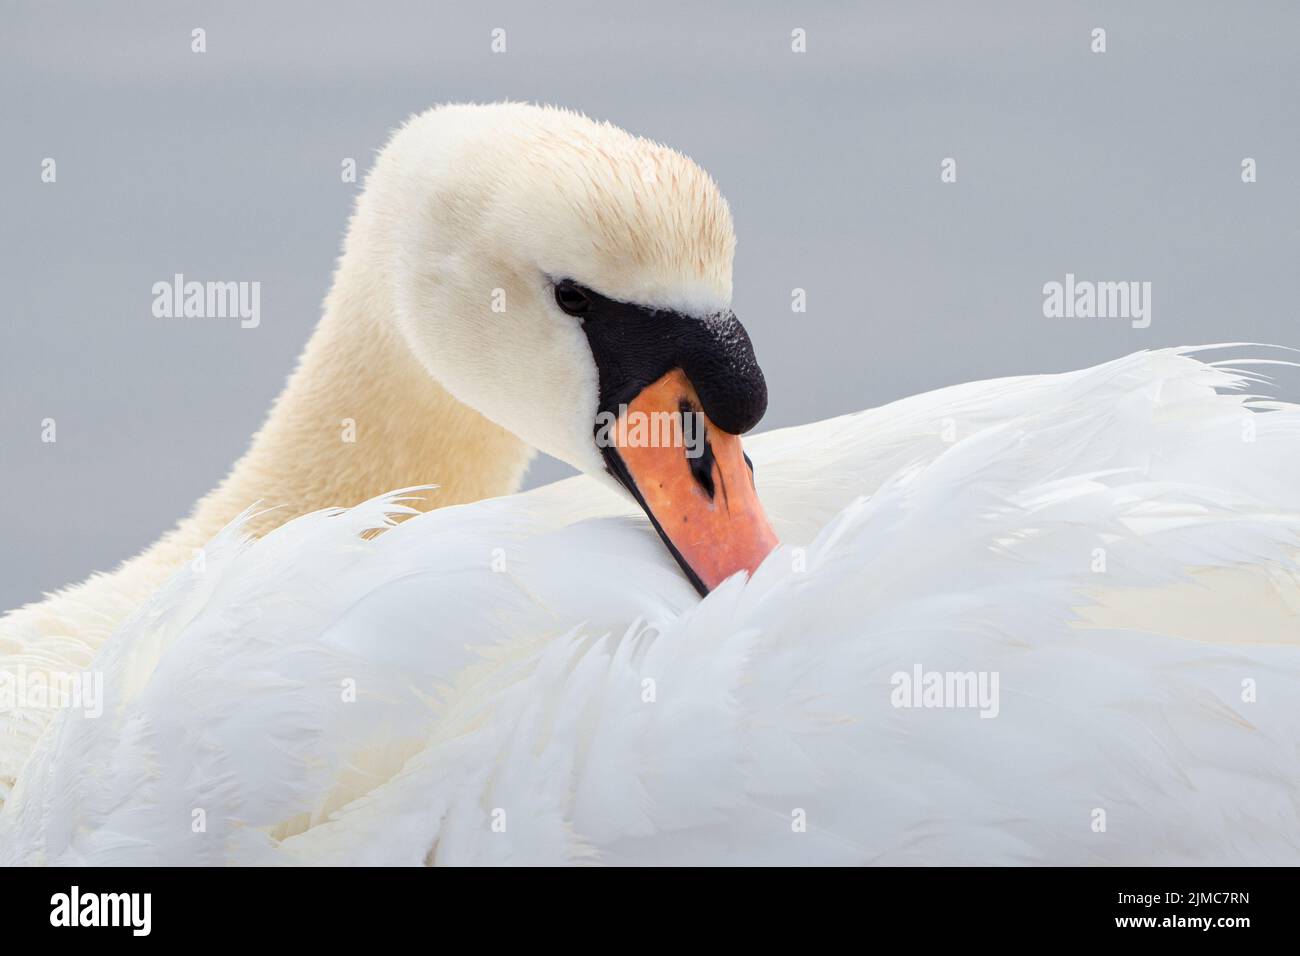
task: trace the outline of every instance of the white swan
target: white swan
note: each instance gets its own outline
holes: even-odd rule
[[[611,397],[609,369],[646,346],[625,337],[645,313],[564,314],[563,306],[670,309],[703,325],[739,362],[666,380],[720,420],[710,478],[743,492],[735,432],[751,423],[756,379],[727,314],[733,241],[727,208],[706,176],[682,156],[566,112],[507,105],[437,109],[412,121],[388,144],[366,186],[319,330],[252,450],[184,525],[124,568],[0,619],[0,674],[20,666],[67,670],[92,664],[105,678],[104,713],[13,707],[0,734],[0,773],[16,781],[0,816],[0,863],[258,863],[679,862],[1068,863],[1295,862],[1299,860],[1300,582],[1300,408],[1243,394],[1255,376],[1176,350],[1139,354],[1079,372],[965,384],[855,415],[747,439],[760,495],[782,544],[752,575],[729,578],[702,601],[605,465],[700,483],[698,466],[596,447],[591,423]],[[707,585],[771,547],[761,512],[742,495],[712,549],[668,526],[669,502],[641,495],[687,566]],[[529,454],[521,438],[594,475],[392,523],[416,507],[472,501],[516,488]],[[440,485],[433,500],[379,494],[419,480]],[[629,321],[598,343],[589,327],[603,317]],[[239,514],[255,499],[288,506],[275,513]],[[339,442],[340,422],[356,421],[357,444]],[[369,499],[348,511],[316,509]]]

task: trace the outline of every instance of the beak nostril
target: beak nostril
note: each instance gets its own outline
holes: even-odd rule
[[[710,499],[714,499],[715,489],[713,477],[714,464],[715,460],[712,447],[706,435],[700,439],[702,449],[700,454],[692,457],[687,450],[687,459],[692,476],[698,485],[703,489]]]
[[[703,415],[689,398],[681,397],[678,403],[678,413],[680,417],[680,435],[683,452],[692,475],[697,484],[702,488],[711,500],[715,497],[715,486],[713,476],[715,457],[709,439]]]

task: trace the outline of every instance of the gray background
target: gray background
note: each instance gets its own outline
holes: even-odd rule
[[[1081,367],[1144,347],[1249,339],[1299,346],[1292,297],[1300,241],[1299,10],[1293,3],[626,3],[169,2],[0,4],[0,535],[0,610],[134,554],[187,511],[241,453],[316,322],[355,190],[338,177],[341,159],[355,156],[363,173],[388,131],[409,114],[441,101],[513,98],[566,104],[681,148],[713,173],[732,203],[739,235],[734,305],[751,332],[773,396],[765,427],[809,421],[962,380]],[[195,278],[262,281],[262,327],[243,331],[235,321],[153,319],[150,286],[176,272]],[[1153,282],[1153,325],[1137,331],[1124,321],[1043,319],[1041,285],[1070,271],[1084,278]],[[567,471],[543,460],[529,476],[534,485]],[[1259,183],[1240,183],[1241,157],[1258,159]],[[1092,27],[1108,29],[1108,53],[1088,52]],[[939,162],[958,159],[958,183],[940,184]],[[507,29],[508,53],[489,52],[491,28]],[[807,29],[808,53],[790,53],[791,28]],[[791,288],[807,289],[808,313],[790,313]],[[208,53],[190,53],[190,30],[207,29]],[[44,156],[58,160],[57,184],[39,181]],[[40,421],[57,419],[58,443],[41,444]]]

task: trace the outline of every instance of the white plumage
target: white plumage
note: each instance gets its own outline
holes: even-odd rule
[[[520,495],[422,514],[367,539],[361,533],[403,510],[398,497],[299,518],[251,544],[232,525],[121,627],[98,654],[108,700],[99,720],[65,710],[42,739],[0,817],[0,863],[141,863],[1291,863],[1300,862],[1300,616],[1300,407],[1247,397],[1254,376],[1177,351],[1152,351],[1073,373],[1005,379],[948,388],[854,415],[757,436],[748,443],[763,500],[784,543],[748,583],[738,576],[700,601],[633,505],[586,476]],[[999,713],[892,706],[893,674],[924,670],[997,673]]]

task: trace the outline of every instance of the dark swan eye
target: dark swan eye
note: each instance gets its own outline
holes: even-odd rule
[[[581,315],[587,312],[591,303],[586,290],[570,280],[562,280],[555,285],[555,299],[558,306],[569,315]]]

